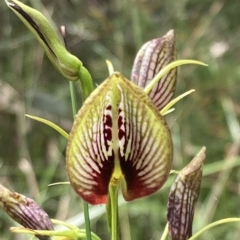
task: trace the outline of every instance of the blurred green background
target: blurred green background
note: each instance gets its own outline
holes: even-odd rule
[[[31,0],[23,2],[41,11],[55,22],[57,27],[65,25],[67,29],[67,40],[70,51],[82,60],[91,73],[96,84],[101,83],[108,75],[105,59],[109,59],[113,63],[115,70],[119,71],[129,78],[134,58],[138,50],[145,41],[162,36],[170,29],[175,29],[177,54],[179,59],[196,59],[207,63],[210,67],[190,66],[179,67],[178,82],[176,95],[193,88],[197,91],[176,105],[176,110],[167,117],[174,143],[174,169],[181,169],[189,162],[204,144],[207,148],[207,155],[199,199],[197,204],[193,226],[193,233],[197,231],[210,222],[228,217],[240,217],[240,155],[240,69],[239,65],[240,59],[240,0],[181,0],[177,1],[171,0],[158,1],[150,0],[90,0],[86,1],[74,0],[60,0],[56,1],[42,0]],[[48,187],[48,184],[60,181],[67,181],[64,158],[66,140],[53,130],[42,124],[26,118],[24,114],[36,115],[54,121],[67,131],[71,130],[72,120],[69,84],[54,68],[44,54],[42,49],[33,36],[14,14],[7,7],[4,1],[0,1],[0,159],[0,183],[11,189],[35,199],[49,214],[51,218],[72,221],[77,224],[82,224],[82,202],[68,185],[63,185]],[[156,240],[160,238],[166,223],[166,209],[168,192],[174,177],[170,177],[164,188],[155,195],[129,203],[122,202],[120,209],[120,223],[122,239]],[[233,223],[214,228],[198,238],[204,240],[222,239],[235,240],[240,239],[240,223]],[[103,206],[91,207],[92,230],[104,240],[109,240]],[[30,239],[30,237],[14,234],[9,231],[9,227],[16,225],[4,212],[0,210],[0,239]]]

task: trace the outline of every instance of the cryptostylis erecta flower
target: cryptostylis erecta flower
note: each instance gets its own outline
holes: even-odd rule
[[[161,107],[157,108],[144,90],[124,77],[121,73],[113,72],[89,97],[84,104],[77,115],[73,127],[71,131],[67,149],[67,169],[71,183],[76,192],[86,201],[92,204],[100,204],[107,203],[109,186],[121,183],[124,198],[128,201],[149,195],[159,190],[166,180],[171,169],[173,151],[170,132],[166,123],[159,110],[167,104],[171,98],[170,96]],[[148,46],[144,45],[137,56],[133,68],[133,81],[138,82],[141,87],[145,87],[150,80],[159,72],[161,66],[168,63],[165,59],[173,60],[174,44],[173,30],[166,37],[160,38],[149,42]],[[173,86],[175,87],[176,78],[175,69],[172,77],[164,77],[158,82],[157,87],[162,79],[169,82],[173,81]],[[165,89],[161,91],[161,96],[175,91],[166,84]],[[160,92],[155,90],[155,95],[151,91],[150,96],[154,97]],[[170,44],[171,49],[164,46]],[[152,74],[155,68],[157,73]]]
[[[82,65],[81,61],[67,51],[58,35],[42,14],[16,0],[6,0],[7,4],[33,33],[43,47],[47,55],[57,69],[70,81],[80,79],[84,94],[87,98],[75,119],[68,141],[66,156],[67,170],[71,185],[78,194],[87,202],[93,204],[100,204],[107,203],[109,187],[121,185],[124,198],[128,201],[153,194],[160,189],[167,179],[171,169],[173,150],[170,131],[163,116],[177,101],[192,91],[190,91],[171,101],[175,91],[177,66],[190,63],[204,65],[200,62],[191,60],[174,61],[176,55],[173,30],[169,31],[164,37],[149,41],[140,49],[135,59],[132,72],[131,81],[124,77],[121,73],[110,71],[110,76],[92,92],[92,82],[88,72]]]
[[[170,132],[165,121],[148,96],[143,90],[132,83],[119,73],[114,73],[90,95],[77,115],[69,138],[67,150],[67,168],[72,186],[79,195],[86,201],[92,204],[101,204],[107,202],[109,184],[116,185],[120,180],[123,188],[123,195],[126,200],[131,200],[151,194],[157,191],[163,184],[166,180],[171,169],[172,155],[172,144]]]

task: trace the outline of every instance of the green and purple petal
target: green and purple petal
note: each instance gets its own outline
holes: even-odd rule
[[[169,228],[169,232],[172,240],[186,240],[192,236],[192,225],[195,207],[197,200],[199,194],[202,176],[202,171],[203,165],[205,158],[206,147],[203,147],[200,151],[190,163],[184,168],[180,172],[176,178],[170,190],[169,198],[168,203],[168,212],[167,216]]]
[[[53,226],[49,217],[47,213],[33,200],[22,195],[18,193],[9,191],[9,190],[0,184],[0,207],[2,207],[5,211],[11,217],[20,224],[26,228],[29,228],[35,230],[53,230]],[[38,239],[42,240],[46,240],[50,239],[50,237],[37,235]]]
[[[67,168],[71,184],[77,193],[87,202],[93,204],[102,204],[107,202],[109,184],[117,185],[121,180],[123,187],[123,196],[128,201],[152,194],[162,187],[167,178],[171,168],[172,156],[172,143],[170,133],[163,117],[159,114],[158,110],[144,91],[118,73],[113,73],[109,78],[94,91],[86,101],[78,113],[70,134],[67,150]]]
[[[145,88],[151,81],[158,72],[170,63],[176,59],[175,43],[174,36],[174,31],[170,30],[166,35],[161,38],[154,39],[144,44],[139,51],[135,59],[134,64],[132,69],[131,80],[141,88]],[[175,93],[175,89],[177,77],[177,68],[174,68],[161,78],[159,82],[154,86],[149,95],[158,110],[160,110],[169,103]]]

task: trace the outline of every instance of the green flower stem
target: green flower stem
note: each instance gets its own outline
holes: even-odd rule
[[[233,222],[240,222],[240,218],[227,218],[220,220],[212,223],[206,226],[196,233],[191,237],[190,236],[189,240],[193,240],[195,239],[199,236],[204,232],[208,230],[213,227],[223,224]]]
[[[87,240],[91,240],[91,228],[90,223],[89,212],[89,208],[88,204],[84,201],[83,202],[84,214],[85,224],[86,234]]]
[[[109,189],[110,199],[109,197],[111,208],[111,228],[110,226],[111,232],[111,240],[117,240],[119,239],[118,228],[118,185],[110,185]]]
[[[90,225],[89,210],[88,204],[84,201],[83,202],[84,216],[85,222],[86,234],[86,238],[87,240],[91,240],[91,229]],[[74,82],[71,82],[70,80],[69,85],[70,83],[70,89],[71,99],[72,107],[73,117],[74,119],[76,115],[78,110],[76,98],[76,88]]]
[[[75,117],[77,113],[78,110],[76,98],[76,88],[74,82],[70,81],[69,84],[70,89],[71,101],[72,107],[73,117],[75,120]]]
[[[167,223],[164,229],[164,231],[162,235],[160,240],[166,240],[168,233],[168,225]]]

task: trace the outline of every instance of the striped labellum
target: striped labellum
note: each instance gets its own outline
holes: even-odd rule
[[[164,119],[146,93],[139,87],[125,78],[119,73],[115,72],[102,83],[98,88],[93,91],[77,114],[69,139],[67,149],[67,169],[70,181],[75,191],[87,202],[91,204],[102,204],[107,203],[109,184],[116,185],[121,183],[123,195],[125,200],[129,201],[152,194],[161,188],[168,176],[171,168],[172,158],[172,142],[169,130]]]

